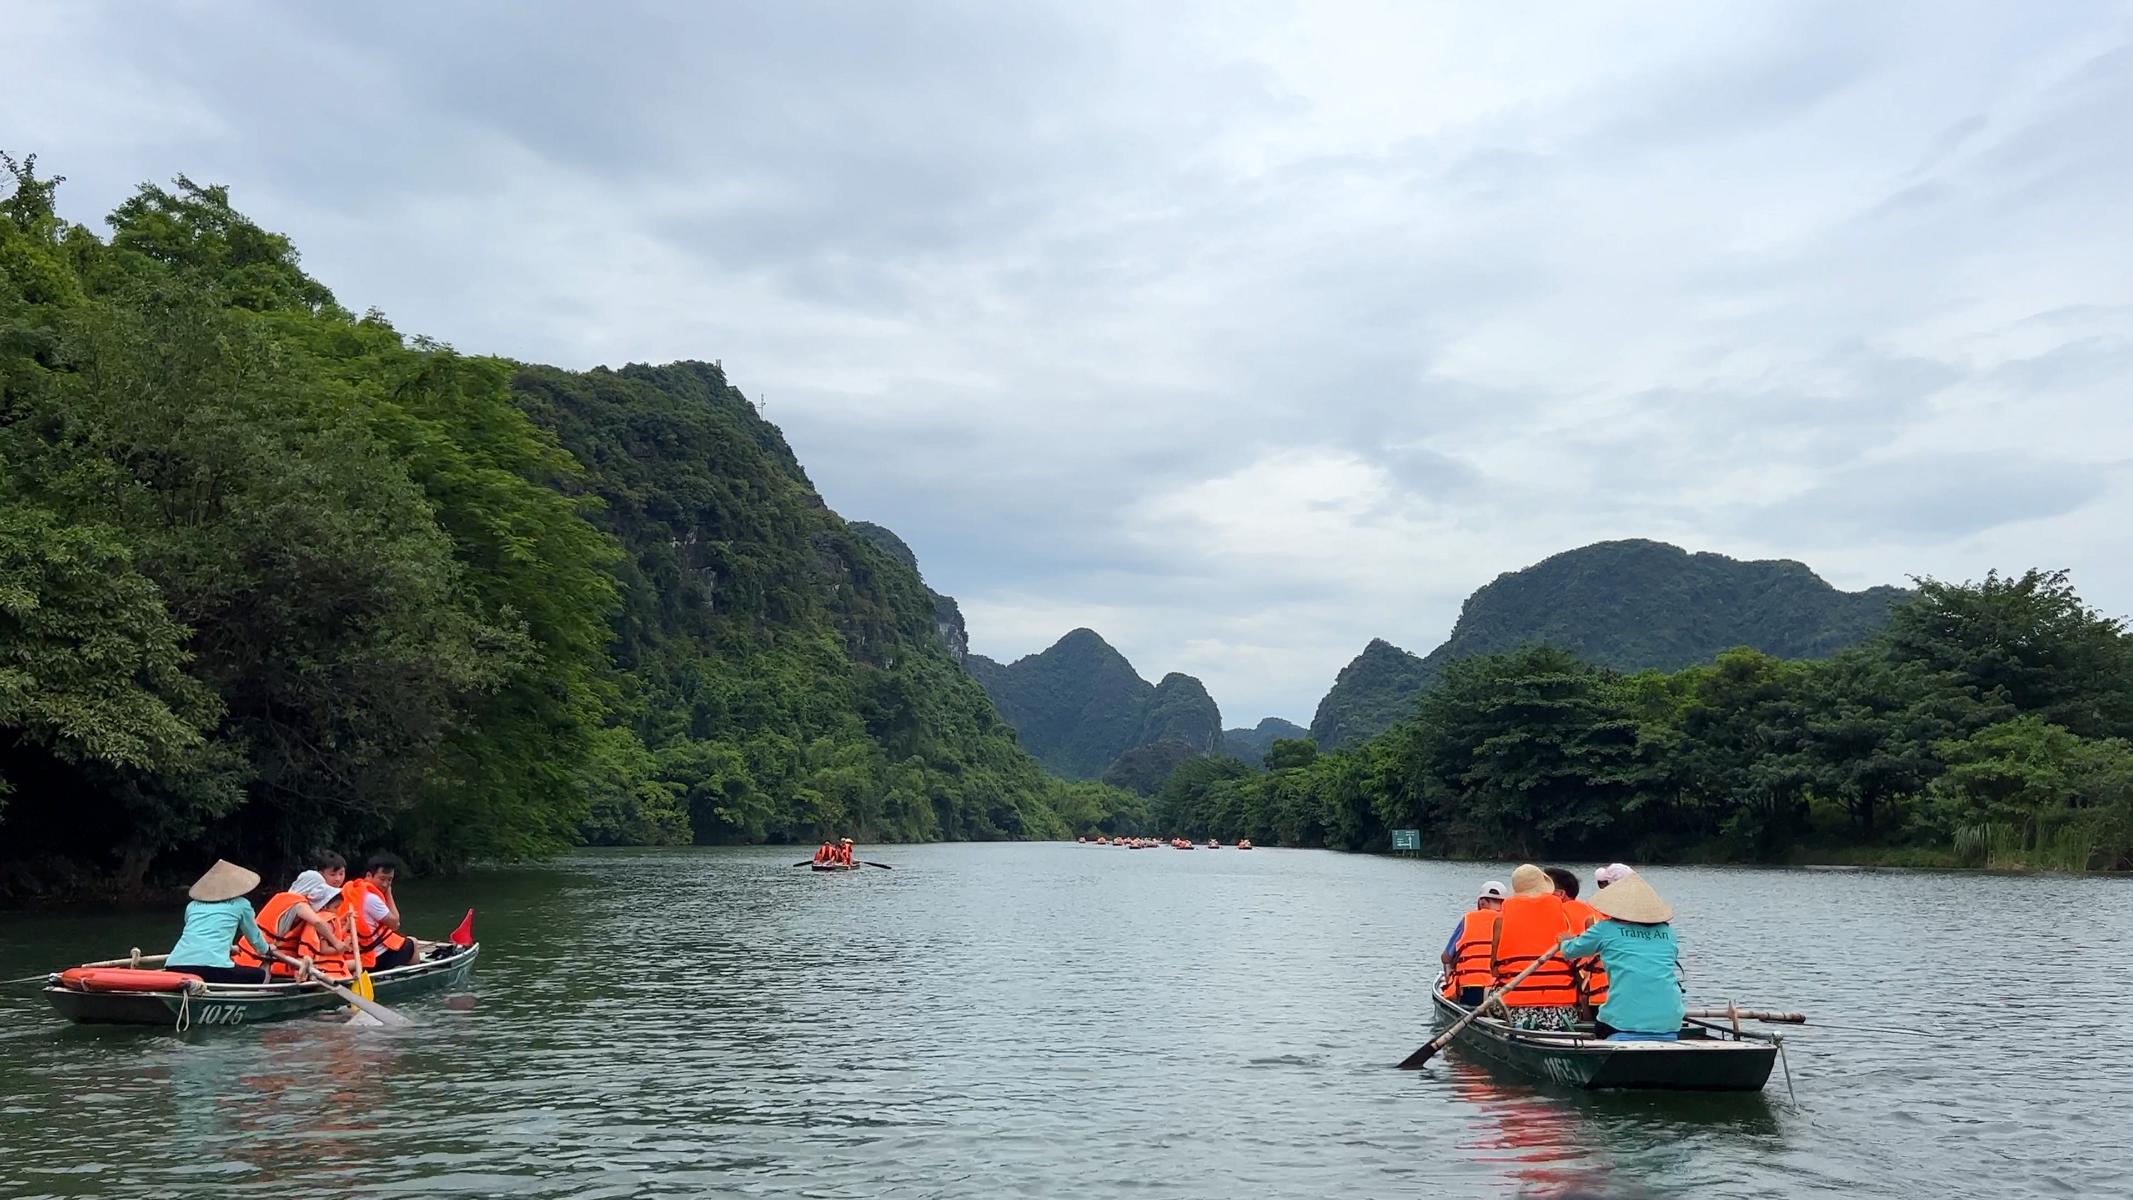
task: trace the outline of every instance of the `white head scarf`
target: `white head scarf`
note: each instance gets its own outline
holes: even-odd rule
[[[329,902],[341,892],[327,883],[317,870],[306,870],[297,877],[288,890],[304,896],[313,907],[319,907]]]

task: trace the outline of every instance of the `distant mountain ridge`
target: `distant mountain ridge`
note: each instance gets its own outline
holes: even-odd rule
[[[1052,772],[1075,780],[1097,778],[1128,750],[1161,742],[1173,743],[1195,754],[1214,753],[1223,740],[1219,708],[1198,679],[1179,673],[1166,674],[1158,684],[1147,684],[1130,663],[1094,631],[1079,627],[1044,651],[1004,665],[983,655],[969,654],[963,663],[1018,734],[1022,746]]]
[[[1784,658],[1823,658],[1864,640],[1885,625],[1890,607],[1909,593],[1887,585],[1856,592],[1838,591],[1803,564],[1789,560],[1742,560],[1641,539],[1597,543],[1558,554],[1525,569],[1501,575],[1469,596],[1449,638],[1423,658],[1376,638],[1341,673],[1318,707],[1309,732],[1322,749],[1351,744],[1384,731],[1412,710],[1414,697],[1451,661],[1545,642],[1616,670],[1680,669],[1742,645]]]
[[[1260,765],[1266,752],[1276,740],[1304,739],[1311,736],[1308,729],[1281,718],[1270,717],[1262,719],[1253,729],[1239,728],[1224,730],[1223,753],[1254,765]]]

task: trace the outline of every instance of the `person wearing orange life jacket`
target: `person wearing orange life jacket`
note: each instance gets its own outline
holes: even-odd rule
[[[1580,934],[1604,919],[1598,911],[1579,897],[1580,885],[1576,874],[1564,868],[1550,867],[1544,869],[1562,902],[1573,934]],[[1581,1015],[1586,1016],[1606,1002],[1608,981],[1604,965],[1595,955],[1575,960],[1571,965],[1577,976]]]
[[[1547,874],[1537,866],[1525,863],[1512,872],[1512,895],[1502,903],[1491,958],[1491,973],[1498,987],[1509,982],[1538,959],[1553,952],[1561,939],[1573,934],[1569,917]],[[1551,957],[1501,998],[1515,1028],[1564,1031],[1575,1026],[1578,1021],[1576,976],[1569,963]]]
[[[393,896],[393,884],[399,864],[397,859],[381,854],[368,860],[362,876],[347,883],[341,890],[355,923],[361,964],[367,970],[384,970],[412,963],[416,952],[415,943],[400,933],[400,914]]]
[[[841,840],[837,850],[839,865],[850,866],[855,865],[854,847],[853,838],[846,837]]]
[[[1465,1006],[1478,1005],[1491,981],[1490,958],[1499,911],[1506,895],[1505,885],[1492,879],[1482,886],[1474,909],[1466,913],[1455,927],[1440,957],[1443,968],[1443,995]]]
[[[268,940],[270,953],[261,956],[240,940],[232,949],[232,957],[238,966],[264,966],[276,977],[293,978],[297,971],[274,956],[315,959],[323,953],[343,953],[352,947],[340,937],[325,910],[340,894],[329,878],[345,878],[345,861],[329,852],[317,856],[315,867],[299,874],[288,890],[274,895],[261,907],[256,920]]]
[[[825,841],[819,845],[813,857],[814,865],[828,865],[834,862],[836,853],[835,847],[829,842]]]

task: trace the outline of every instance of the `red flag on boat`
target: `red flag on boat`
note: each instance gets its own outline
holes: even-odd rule
[[[451,933],[448,940],[453,944],[462,947],[471,946],[474,941],[472,930],[472,922],[474,911],[471,907],[466,913],[461,922]]]

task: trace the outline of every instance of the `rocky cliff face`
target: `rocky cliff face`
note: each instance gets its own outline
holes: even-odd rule
[[[925,590],[931,601],[936,633],[947,652],[958,663],[964,663],[968,655],[969,640],[965,620],[955,599],[929,588]],[[888,528],[871,522],[852,521],[847,523],[851,530],[923,578],[915,554],[901,538]]]

